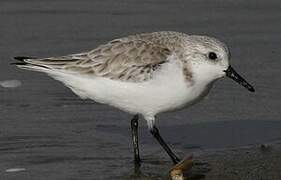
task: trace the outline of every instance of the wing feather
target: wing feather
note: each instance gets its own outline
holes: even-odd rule
[[[167,57],[175,51],[175,46],[181,44],[176,42],[181,34],[176,34],[172,32],[157,33],[159,34],[153,33],[141,34],[113,40],[106,44],[99,46],[91,51],[77,54],[73,54],[66,56],[37,59],[32,58],[22,60],[30,66],[40,66],[40,68],[45,67],[49,69],[63,71],[67,73],[77,73],[92,76],[106,77],[112,79],[124,81],[141,82],[152,78],[153,72],[157,70],[164,63],[168,61]],[[26,64],[21,66],[27,66]],[[170,41],[166,40],[170,39]]]

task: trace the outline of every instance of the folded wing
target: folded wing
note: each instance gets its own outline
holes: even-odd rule
[[[170,49],[162,45],[145,39],[127,38],[122,38],[111,41],[107,44],[101,45],[92,51],[64,56],[59,57],[43,58],[15,57],[19,62],[15,64],[21,68],[26,69],[45,72],[58,71],[65,73],[77,74],[89,76],[98,76],[123,81],[140,82],[152,78],[153,72],[157,70],[163,63],[167,62],[167,58],[171,53]]]

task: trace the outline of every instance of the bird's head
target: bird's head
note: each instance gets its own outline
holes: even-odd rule
[[[228,49],[226,45],[218,40],[214,38],[205,36],[189,36],[186,41],[185,50],[186,48],[185,55],[188,60],[188,64],[189,68],[192,72],[193,77],[194,75],[195,81],[198,79],[198,81],[212,82],[222,77],[226,76],[232,79],[249,90],[249,91],[254,92],[254,88],[231,67],[229,62],[230,58],[230,54]]]

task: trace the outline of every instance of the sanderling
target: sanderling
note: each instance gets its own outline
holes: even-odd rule
[[[110,105],[135,115],[131,121],[132,135],[134,151],[134,159],[136,164],[140,164],[137,130],[138,126],[138,115],[142,115],[147,122],[149,129],[152,134],[159,142],[168,154],[174,163],[178,163],[180,159],[175,155],[161,137],[158,130],[155,125],[155,116],[160,113],[188,107],[197,102],[207,95],[214,82],[220,78],[226,76],[234,80],[248,89],[249,91],[254,92],[254,88],[241,77],[229,64],[230,54],[226,45],[218,40],[214,38],[206,36],[188,35],[183,33],[165,31],[133,35],[126,37],[113,40],[90,51],[77,54],[73,54],[65,56],[44,58],[14,57],[20,62],[14,63],[20,68],[47,73],[51,77],[62,82],[76,94],[84,99],[86,98],[91,99],[97,102]]]

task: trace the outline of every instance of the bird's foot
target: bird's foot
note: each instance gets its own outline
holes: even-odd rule
[[[134,173],[135,175],[139,175],[140,173],[141,162],[142,162],[140,158],[136,158],[134,161]]]

